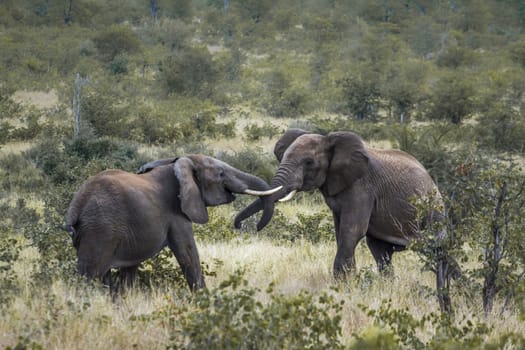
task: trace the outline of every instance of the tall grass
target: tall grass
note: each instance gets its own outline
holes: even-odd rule
[[[408,252],[398,253],[394,258],[395,274],[392,278],[379,277],[375,269],[375,264],[365,245],[361,243],[357,250],[357,270],[347,282],[335,282],[331,276],[331,267],[335,251],[335,242],[328,242],[313,244],[309,242],[280,243],[269,240],[261,235],[224,242],[198,242],[199,252],[203,261],[210,264],[217,275],[207,277],[208,288],[216,287],[238,269],[245,269],[244,277],[252,287],[264,291],[272,282],[277,292],[290,296],[296,295],[302,290],[317,296],[327,292],[337,300],[344,300],[341,325],[341,339],[343,344],[351,344],[353,334],[358,334],[371,325],[372,319],[359,305],[376,308],[385,300],[391,300],[393,307],[402,309],[407,308],[415,318],[440,310],[437,301],[431,294],[434,285],[433,274],[420,272],[421,265],[415,254]],[[0,319],[0,347],[37,344],[43,348],[72,349],[104,348],[121,349],[137,348],[162,349],[170,342],[175,328],[171,326],[173,319],[185,315],[159,314],[145,322],[138,321],[143,316],[152,315],[170,305],[186,305],[192,301],[185,293],[175,289],[134,289],[113,301],[104,288],[79,282],[67,282],[61,279],[55,281],[50,288],[40,288],[28,279],[36,257],[34,251],[26,251],[19,260],[16,270],[22,288],[3,309]],[[525,324],[519,320],[517,313],[506,311],[500,314],[496,313],[485,321],[493,328],[488,337],[496,337],[502,333],[512,331],[522,335],[525,331]],[[476,305],[466,296],[454,295],[456,315],[482,315],[481,305]],[[263,303],[268,302],[268,294],[260,293],[256,296]]]

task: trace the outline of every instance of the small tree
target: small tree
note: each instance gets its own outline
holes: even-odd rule
[[[380,73],[371,67],[363,67],[363,69],[357,69],[355,73],[347,76],[340,80],[339,84],[342,89],[343,97],[346,111],[356,116],[357,120],[362,120],[372,118],[376,116],[380,106]]]
[[[437,81],[430,93],[431,97],[429,103],[427,116],[432,119],[445,119],[450,121],[455,124],[459,124],[465,118],[473,114],[475,107],[474,99],[475,95],[475,89],[470,77],[458,73],[455,71],[446,75]]]
[[[476,236],[474,241],[478,243],[481,252],[480,259],[483,265],[478,271],[483,279],[482,295],[484,312],[487,316],[493,309],[495,296],[501,292],[506,296],[506,304],[512,300],[519,285],[523,286],[525,274],[524,270],[525,262],[523,232],[525,232],[525,218],[523,214],[525,207],[525,178],[521,170],[513,161],[508,162],[497,162],[490,168],[481,172],[478,187],[478,199],[480,204],[479,208],[472,217],[472,226]]]

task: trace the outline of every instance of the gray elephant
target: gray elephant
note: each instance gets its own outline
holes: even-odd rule
[[[163,159],[145,164],[134,174],[119,170],[106,170],[88,179],[79,189],[72,201],[66,214],[65,227],[72,238],[73,244],[77,251],[79,273],[89,278],[101,278],[112,290],[110,268],[120,268],[120,284],[132,285],[139,263],[155,255],[166,246],[170,248],[177,260],[192,291],[205,286],[192,229],[192,223],[204,224],[209,220],[206,207],[229,203],[235,199],[234,193],[262,196],[271,194],[268,184],[260,178],[243,172],[219,160],[201,155],[189,155],[181,158]]]
[[[339,278],[344,277],[355,265],[354,251],[359,241],[364,237],[380,271],[390,270],[393,252],[405,249],[409,242],[418,237],[415,206],[411,202],[411,198],[435,193],[435,200],[441,205],[441,198],[435,184],[423,166],[413,156],[398,150],[379,150],[367,147],[359,136],[351,132],[332,132],[325,136],[308,132],[300,129],[288,129],[275,145],[274,153],[280,164],[270,186],[281,189],[272,195],[257,200],[237,215],[234,224],[238,229],[243,220],[262,209],[263,214],[257,226],[258,230],[263,229],[271,219],[276,201],[288,200],[298,191],[320,190],[327,204],[333,213],[337,245],[337,252],[334,263],[334,277]],[[437,284],[440,291],[448,287],[449,273],[448,258],[439,262]],[[444,214],[439,211],[434,211],[428,215],[431,220],[444,220]],[[451,306],[447,296],[443,293],[439,303],[445,310]],[[437,234],[442,239],[446,232],[442,231]]]

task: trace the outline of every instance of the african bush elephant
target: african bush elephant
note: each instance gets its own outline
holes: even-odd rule
[[[280,165],[271,183],[272,187],[282,187],[272,195],[258,199],[236,216],[234,225],[238,228],[243,220],[264,208],[263,214],[257,226],[258,230],[263,229],[272,218],[275,202],[290,199],[296,191],[320,190],[333,214],[336,234],[337,252],[334,263],[334,274],[336,278],[344,277],[355,265],[354,251],[359,241],[364,237],[380,271],[390,270],[393,252],[405,249],[409,242],[418,237],[418,231],[415,208],[410,198],[435,193],[434,197],[438,204],[442,204],[440,195],[432,179],[422,165],[412,156],[399,150],[379,150],[367,147],[359,136],[351,132],[332,132],[325,136],[308,132],[300,129],[288,129],[277,142],[274,151]],[[439,288],[443,289],[448,280],[447,261],[440,261],[437,283]],[[431,213],[432,220],[444,220],[444,215],[439,210]],[[436,235],[441,238],[446,234],[443,230]],[[445,304],[450,302],[444,299]]]
[[[234,193],[243,193],[261,196],[270,194],[268,184],[260,178],[243,172],[219,160],[201,155],[189,155],[181,158],[163,159],[145,164],[134,174],[118,170],[106,170],[88,179],[79,189],[72,201],[66,214],[65,227],[71,236],[77,252],[79,273],[89,278],[100,278],[111,287],[110,268],[119,268],[121,283],[132,284],[136,270],[141,262],[155,255],[165,246],[169,246],[177,260],[191,290],[205,287],[197,250],[192,231],[192,222],[202,224],[208,222],[208,215],[206,207],[229,203],[235,199]]]

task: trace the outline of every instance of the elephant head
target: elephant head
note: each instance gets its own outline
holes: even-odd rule
[[[267,183],[261,179],[237,169],[217,159],[201,155],[189,155],[184,157],[158,160],[142,165],[138,175],[119,170],[106,170],[90,178],[82,185],[73,198],[66,215],[65,228],[71,236],[77,252],[79,273],[90,278],[100,278],[111,287],[110,268],[120,268],[121,281],[128,285],[132,284],[137,267],[142,261],[155,255],[168,244],[177,260],[191,289],[196,289],[205,286],[192,230],[192,223],[206,223],[208,219],[207,207],[229,203],[235,199],[235,194],[249,194],[257,196],[269,195],[279,190],[270,191]]]
[[[270,190],[268,184],[257,177],[239,170],[221,161],[214,158],[197,155],[182,157],[175,162],[174,169],[175,175],[179,182],[180,186],[180,196],[182,210],[194,223],[206,223],[208,220],[208,215],[206,207],[230,203],[235,199],[234,193],[243,194],[248,194],[256,196],[266,196],[276,192],[281,188]]]

